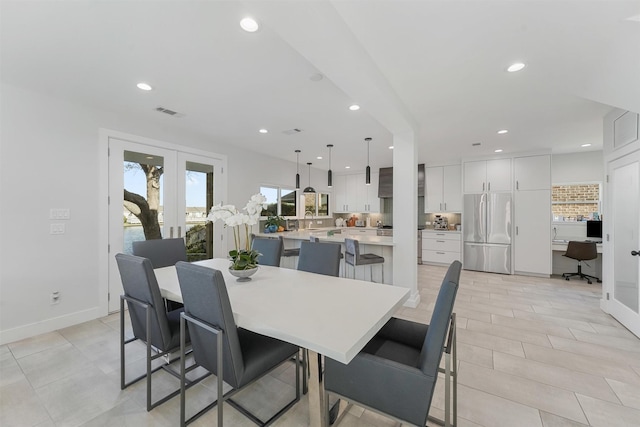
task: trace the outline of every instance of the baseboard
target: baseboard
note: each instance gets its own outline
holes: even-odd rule
[[[549,278],[552,276],[549,274],[542,273],[526,272],[520,271],[516,271],[515,270],[514,275],[526,276],[533,277],[545,278]]]
[[[409,298],[403,305],[403,306],[412,308],[416,308],[419,304],[420,300],[420,295],[418,291],[417,290],[411,294]]]
[[[85,310],[29,324],[6,330],[0,331],[0,345],[10,343],[35,336],[41,334],[53,331],[71,326],[101,317],[99,307],[95,307],[90,309]]]

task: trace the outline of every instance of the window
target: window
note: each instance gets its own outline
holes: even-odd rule
[[[594,213],[600,213],[601,188],[600,183],[579,183],[577,184],[554,184],[552,187],[552,208],[554,221],[580,221],[592,218]]]
[[[329,194],[325,193],[315,193],[313,194],[305,194],[305,212],[311,212],[314,217],[324,217],[329,216]]]
[[[267,209],[262,211],[261,216],[272,216],[276,215],[286,217],[295,217],[297,210],[297,203],[296,190],[277,187],[260,186],[260,193],[267,198]]]

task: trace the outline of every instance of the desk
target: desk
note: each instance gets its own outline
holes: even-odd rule
[[[310,373],[309,398],[311,426],[325,426],[323,406],[324,391],[318,377],[317,354],[321,354],[345,364],[350,362],[366,344],[402,305],[409,296],[409,290],[405,288],[310,273],[284,268],[261,266],[250,282],[238,283],[228,271],[229,261],[225,259],[212,259],[194,263],[219,270],[224,276],[235,320],[238,326],[271,337],[286,341],[309,350]],[[163,297],[182,302],[182,298],[175,267],[165,267],[154,270]]]
[[[576,237],[578,238],[556,239],[552,240],[552,274],[556,275],[560,275],[563,273],[568,273],[577,271],[577,261],[563,256],[567,249],[568,242],[571,240],[580,241],[584,241],[586,237]],[[602,243],[597,243],[596,246],[598,255],[597,259],[590,261],[582,261],[583,266],[582,271],[587,274],[602,278],[602,254],[603,252]]]

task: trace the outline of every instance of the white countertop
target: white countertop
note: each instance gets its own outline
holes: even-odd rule
[[[309,240],[311,236],[319,237],[320,241],[344,243],[344,239],[347,237],[357,240],[364,245],[394,246],[393,237],[389,236],[354,235],[340,234],[335,234],[332,236],[328,236],[329,231],[340,231],[345,229],[347,227],[328,227],[309,230],[304,230],[270,233],[256,233],[257,236],[266,237],[277,237],[281,235],[284,239],[299,240]],[[376,228],[359,227],[356,229],[367,229],[371,230]]]

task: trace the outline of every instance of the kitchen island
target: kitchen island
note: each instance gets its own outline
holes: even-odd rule
[[[381,265],[384,270],[384,283],[393,285],[393,237],[387,236],[376,236],[376,228],[352,227],[329,227],[325,228],[305,229],[272,233],[256,233],[257,236],[277,238],[282,235],[286,249],[300,247],[301,241],[308,241],[312,237],[318,237],[321,242],[329,242],[341,244],[343,254],[345,249],[344,242],[345,238],[351,238],[359,241],[360,253],[372,253],[384,257],[386,261]],[[356,279],[370,281],[370,266],[358,266],[356,270]],[[283,258],[281,266],[287,268],[296,268],[297,262],[297,257]],[[353,266],[346,266],[343,260],[340,267],[340,275],[344,276],[346,267],[347,277],[353,277]],[[373,265],[373,281],[380,283],[382,275],[380,265]]]

